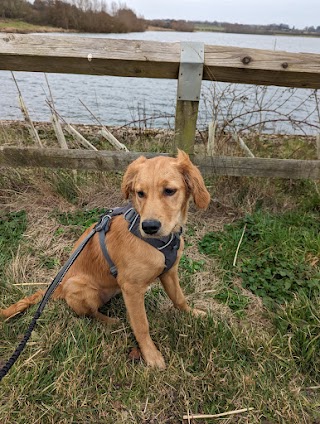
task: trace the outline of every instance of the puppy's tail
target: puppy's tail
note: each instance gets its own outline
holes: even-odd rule
[[[24,311],[32,305],[36,304],[40,302],[46,290],[38,290],[38,291],[34,293],[34,294],[22,299],[16,303],[4,309],[0,309],[0,316],[4,317],[4,318],[8,319]],[[58,298],[60,293],[61,289],[59,286],[51,297],[54,299]]]

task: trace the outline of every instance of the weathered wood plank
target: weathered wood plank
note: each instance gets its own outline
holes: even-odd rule
[[[0,34],[0,70],[46,72],[120,76],[127,77],[162,78],[177,79],[178,75],[180,58],[180,44],[146,41],[110,39],[79,37],[61,37],[44,35]],[[207,45],[205,49],[205,62],[203,79],[215,81],[310,88],[320,88],[320,55],[305,53],[292,53],[276,51]]]
[[[129,152],[101,151],[74,149],[65,150],[59,149],[47,149],[25,148],[8,147],[0,146],[0,167],[29,167],[60,168],[86,170],[107,171],[122,171],[134,160],[143,154],[145,157],[154,157],[157,154]]]
[[[203,79],[210,80],[215,80],[225,82],[248,83],[248,84],[265,85],[286,86],[304,88],[319,88],[320,84],[320,55],[308,53],[291,53],[287,52],[244,48],[221,46],[205,46],[205,65]]]
[[[193,153],[194,144],[196,131],[196,127],[198,114],[199,102],[197,101],[185,101],[177,100],[176,106],[175,125],[175,130],[174,149],[179,148],[183,150],[189,154]]]
[[[168,43],[100,38],[54,36],[10,34],[0,34],[0,69],[7,70],[83,74],[121,76],[126,77],[177,78],[178,74],[180,55],[180,43]]]
[[[76,169],[102,171],[123,171],[128,165],[132,161],[141,155],[148,157],[153,157],[158,155],[153,153],[97,151],[71,149],[67,150],[55,149],[19,148],[2,146],[0,149],[0,167],[8,168],[13,167],[34,167],[57,168]],[[204,175],[254,176],[255,177],[274,177],[296,179],[320,179],[320,161],[316,160],[291,160],[260,158],[226,157],[198,157],[196,156],[192,159]]]
[[[201,170],[204,175],[217,175],[240,176],[263,177],[293,179],[307,179],[320,180],[320,161],[314,160],[272,159],[274,158],[228,157],[209,157],[199,158],[195,156],[194,158],[194,162]]]

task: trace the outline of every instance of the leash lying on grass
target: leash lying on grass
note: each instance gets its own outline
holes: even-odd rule
[[[89,241],[97,232],[101,231],[104,222],[104,218],[110,215],[103,215],[98,223],[73,253],[64,265],[60,270],[47,289],[29,326],[23,338],[10,358],[0,370],[0,382],[4,376],[5,377],[20,355],[27,343],[44,308],[53,293],[62,280],[65,275]]]

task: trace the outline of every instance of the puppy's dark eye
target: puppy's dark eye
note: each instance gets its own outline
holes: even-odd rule
[[[164,194],[167,196],[173,196],[176,192],[178,190],[174,189],[166,188],[164,190]]]
[[[138,197],[142,198],[145,197],[145,193],[142,191],[138,191],[137,193]]]

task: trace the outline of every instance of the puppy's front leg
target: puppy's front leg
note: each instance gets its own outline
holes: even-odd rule
[[[149,333],[149,326],[146,314],[144,302],[145,289],[143,289],[136,284],[124,283],[121,287],[126,307],[129,317],[131,326],[142,353],[144,359],[149,366],[153,367],[157,367],[161,369],[165,369],[165,363],[162,355],[153,343]]]
[[[178,270],[178,263],[166,273],[161,276],[160,280],[167,294],[172,301],[175,307],[176,308],[182,311],[191,312],[195,316],[203,316],[207,314],[205,312],[198,309],[193,309],[188,305],[183,292],[180,285],[179,281]]]

